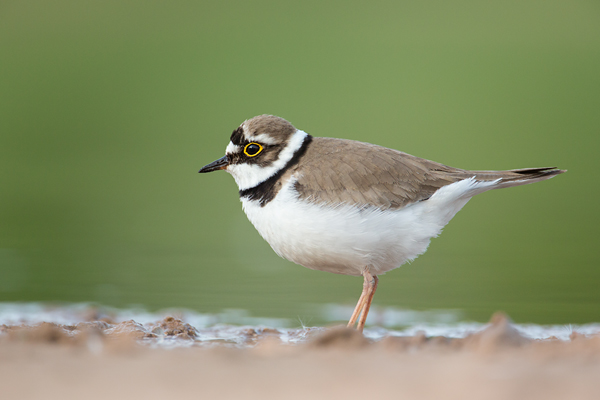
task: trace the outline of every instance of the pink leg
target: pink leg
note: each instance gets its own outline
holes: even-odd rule
[[[364,307],[357,325],[357,330],[362,332],[366,321],[375,292],[377,288],[378,282],[378,277],[373,275],[368,274],[371,279],[369,279],[369,290],[367,295],[365,301]],[[365,274],[365,280],[367,277]]]
[[[362,331],[366,320],[375,291],[377,287],[378,280],[377,276],[371,275],[368,268],[363,271],[364,281],[363,290],[356,306],[348,324],[347,327],[353,327],[360,314],[360,318],[358,323],[357,330]]]
[[[356,321],[362,310],[366,299],[367,293],[367,289],[368,289],[366,285],[363,285],[363,290],[357,304],[349,321],[347,325],[348,329],[349,328],[353,327],[356,322]]]

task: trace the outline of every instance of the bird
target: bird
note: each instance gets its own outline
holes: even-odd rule
[[[567,171],[554,167],[532,168],[497,171],[466,170],[449,166],[378,145],[338,138],[316,137],[296,128],[285,119],[272,115],[259,115],[245,121],[233,131],[223,157],[202,167],[200,173],[224,170],[232,175],[238,187],[243,210],[258,232],[279,256],[307,268],[341,274],[363,277],[363,290],[347,326],[362,332],[381,275],[411,261],[426,251],[432,238],[436,237],[460,209],[475,195],[489,190],[523,185],[548,179]]]

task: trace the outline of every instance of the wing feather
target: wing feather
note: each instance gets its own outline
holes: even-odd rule
[[[397,209],[416,202],[428,199],[441,187],[472,177],[482,181],[498,180],[498,184],[489,188],[498,188],[516,186],[548,179],[565,171],[554,168],[536,168],[502,171],[470,171],[448,166],[391,149],[371,144],[335,138],[314,138],[302,159],[290,172],[296,177],[295,187],[301,199],[334,205],[343,204],[357,204],[364,207],[373,206],[383,209]]]

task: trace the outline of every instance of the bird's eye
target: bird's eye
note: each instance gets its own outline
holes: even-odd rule
[[[256,143],[250,143],[244,147],[244,154],[245,154],[250,157],[253,157],[258,155],[263,149],[263,148],[260,144]]]

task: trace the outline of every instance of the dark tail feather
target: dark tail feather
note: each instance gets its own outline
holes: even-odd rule
[[[474,176],[476,180],[483,181],[488,181],[499,180],[498,185],[493,188],[505,188],[533,183],[552,178],[557,175],[566,172],[566,170],[561,170],[554,167],[545,167],[543,168],[531,168],[502,171],[465,171],[460,174],[467,178]]]

